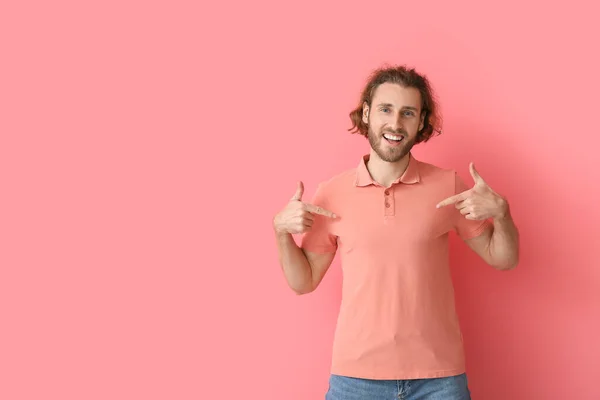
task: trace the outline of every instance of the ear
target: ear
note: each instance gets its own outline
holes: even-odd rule
[[[425,112],[421,112],[420,124],[419,127],[418,131],[420,132],[423,129],[424,125],[424,121],[427,114],[426,110]]]
[[[362,121],[366,124],[368,124],[369,108],[368,104],[365,101],[363,104],[363,110]]]

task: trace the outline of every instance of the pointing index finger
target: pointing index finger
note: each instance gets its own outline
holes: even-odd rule
[[[312,213],[322,215],[331,218],[337,218],[336,214],[328,210],[324,209],[321,207],[310,204],[306,204],[307,210]]]
[[[460,201],[467,199],[469,194],[469,190],[466,191],[458,194],[447,198],[436,205],[436,208],[439,208],[447,206],[451,204],[454,204]]]

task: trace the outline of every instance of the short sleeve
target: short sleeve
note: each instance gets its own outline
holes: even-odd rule
[[[478,236],[485,232],[486,229],[491,226],[491,222],[488,220],[471,220],[466,218],[455,207],[453,209],[455,213],[454,218],[454,228],[459,237],[464,240],[470,239]],[[467,190],[470,189],[465,183],[459,175],[455,173],[455,194],[458,194]]]
[[[331,233],[331,218],[317,214],[314,214],[314,223],[310,230],[302,235],[301,248],[316,253],[331,253],[337,251],[337,237]],[[318,206],[330,211],[336,212],[330,208],[330,200],[326,194],[324,185],[320,184],[317,189],[315,194],[311,200],[311,204]]]

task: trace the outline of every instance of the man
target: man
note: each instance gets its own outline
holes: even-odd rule
[[[410,150],[415,144],[429,140],[438,129],[440,121],[428,79],[412,69],[401,66],[378,69],[372,74],[361,96],[358,107],[350,114],[354,131],[368,137],[371,152],[361,158],[358,167],[344,172],[320,184],[311,203],[302,202],[303,185],[300,181],[295,195],[273,220],[281,266],[290,287],[300,295],[316,290],[339,250],[343,272],[342,300],[335,336],[329,389],[326,400],[381,399],[471,399],[466,377],[462,338],[455,309],[453,290],[448,263],[448,233],[453,230],[487,263],[502,271],[517,266],[519,254],[518,232],[512,219],[507,200],[492,189],[470,164],[473,186],[469,188],[456,173],[415,159]],[[295,243],[292,234],[303,234],[301,247]]]

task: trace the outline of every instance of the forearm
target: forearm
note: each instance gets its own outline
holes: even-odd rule
[[[494,227],[489,246],[490,259],[493,266],[499,269],[511,269],[517,266],[519,259],[519,233],[510,213],[508,210],[505,215],[495,218],[493,224]]]
[[[300,294],[307,293],[313,290],[312,268],[304,252],[296,243],[292,235],[288,233],[283,233],[275,231],[280,264],[282,268],[286,279],[289,285],[296,293]]]

